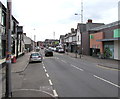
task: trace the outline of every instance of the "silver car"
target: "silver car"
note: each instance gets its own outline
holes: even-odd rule
[[[42,62],[42,54],[41,54],[38,52],[35,52],[31,53],[30,57],[29,62]]]

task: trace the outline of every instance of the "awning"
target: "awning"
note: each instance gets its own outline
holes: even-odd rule
[[[99,42],[109,41],[113,41],[120,40],[120,38],[114,38],[112,39],[105,39],[95,40]]]

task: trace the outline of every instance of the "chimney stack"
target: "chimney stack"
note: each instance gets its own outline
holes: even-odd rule
[[[88,23],[92,23],[92,19],[88,19]]]

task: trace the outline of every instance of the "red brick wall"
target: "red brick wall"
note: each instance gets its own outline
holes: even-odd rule
[[[104,38],[104,33],[102,32],[98,32],[94,34],[89,34],[92,35],[93,35],[93,39],[90,39],[90,48],[96,48],[100,49],[100,53],[103,53],[103,42],[99,42],[95,40],[99,40]]]

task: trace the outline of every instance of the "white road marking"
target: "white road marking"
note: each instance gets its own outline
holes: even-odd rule
[[[78,66],[70,65],[73,67],[81,71],[85,71],[83,69],[76,67]]]
[[[52,81],[49,79],[50,86],[51,85],[53,85]]]
[[[45,69],[45,66],[42,67]]]
[[[49,93],[45,91],[34,89],[19,89],[17,90],[13,90],[16,91],[33,91],[45,93],[48,95],[53,96],[51,97],[56,97],[50,93]]]
[[[59,59],[57,56],[56,59]]]
[[[53,90],[53,93],[55,97],[58,97],[58,95],[56,91],[57,90]]]
[[[45,70],[44,68],[45,72],[47,72],[46,68]]]
[[[46,76],[49,78],[50,77],[48,73],[46,73]]]
[[[61,59],[62,62],[67,63],[66,61],[62,60]]]
[[[92,75],[97,78],[110,84],[119,88],[120,88],[120,86],[109,81],[102,78],[95,75]]]

